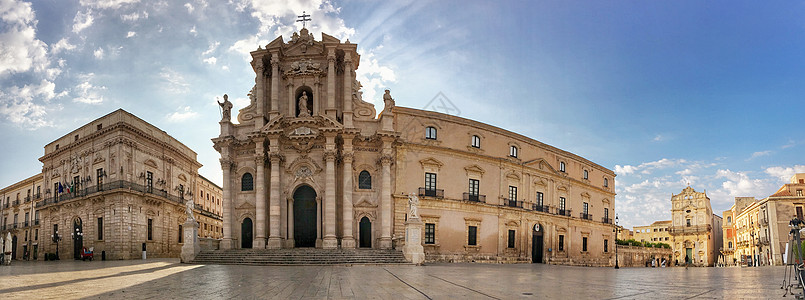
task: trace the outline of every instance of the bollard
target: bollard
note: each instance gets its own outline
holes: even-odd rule
[[[142,243],[142,259],[145,260],[146,260],[146,243]]]
[[[102,261],[105,261],[106,259],[106,255],[105,250],[101,252],[102,256]]]

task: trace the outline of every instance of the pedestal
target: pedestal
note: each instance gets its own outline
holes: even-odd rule
[[[282,247],[282,239],[278,237],[270,237],[268,240],[268,244],[266,248],[271,249],[281,249]]]
[[[356,248],[356,240],[353,238],[343,238],[341,242],[341,248],[344,249],[352,249]]]
[[[253,248],[258,249],[265,249],[266,247],[266,238],[262,237],[264,238],[255,238],[253,241]]]
[[[234,240],[230,238],[223,238],[220,244],[220,249],[225,250],[236,248],[234,246]]]
[[[338,240],[334,237],[326,237],[323,239],[322,248],[325,249],[337,249],[338,247]]]
[[[425,259],[424,249],[422,245],[422,238],[421,234],[423,226],[423,222],[418,218],[413,219],[409,219],[405,223],[405,243],[403,250],[404,257],[409,261],[415,264],[419,265],[423,263]]]
[[[181,257],[181,263],[189,263],[193,261],[196,256],[200,251],[200,247],[198,237],[198,233],[199,223],[192,219],[188,219],[183,225],[184,235],[184,245],[182,246]]]

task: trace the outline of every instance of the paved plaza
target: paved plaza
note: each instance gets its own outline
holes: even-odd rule
[[[75,298],[154,299],[182,298],[189,299],[443,299],[697,299],[760,299],[781,298],[784,292],[780,287],[784,273],[784,267],[737,268],[624,268],[620,269],[560,266],[539,264],[435,264],[424,266],[393,265],[379,266],[264,266],[180,264],[177,259],[150,259],[125,261],[101,261],[15,262],[10,266],[0,266],[0,299],[71,299]]]

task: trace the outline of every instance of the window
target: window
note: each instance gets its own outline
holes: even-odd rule
[[[586,170],[584,170],[583,173],[583,177],[585,180],[589,179],[589,172]]]
[[[96,183],[99,191],[100,190],[102,189],[103,181],[103,175],[104,173],[102,168],[100,168],[96,170]]]
[[[477,244],[477,227],[475,226],[469,226],[468,229],[468,245],[472,246],[476,246]]]
[[[560,200],[559,205],[559,210],[563,211],[565,210],[565,206],[566,198],[564,197],[560,197],[559,200]]]
[[[731,223],[731,216],[728,216],[727,218],[727,222],[728,224]]]
[[[183,225],[180,224],[178,228],[178,243],[183,243]]]
[[[604,208],[604,217],[605,219],[609,219],[608,214],[608,208]]]
[[[54,196],[59,195],[57,194],[63,192],[59,189],[60,183],[58,182],[56,183],[54,183]],[[8,202],[9,201],[5,202],[8,203]]]
[[[608,187],[608,179],[606,178],[604,178],[604,187]]]
[[[559,168],[561,172],[565,172],[566,171],[565,164],[564,162],[560,162],[560,168]]]
[[[691,219],[686,219],[686,226],[691,226]]]
[[[250,173],[246,173],[242,175],[241,184],[241,191],[252,191],[253,189],[253,178],[251,174]]]
[[[78,188],[79,188],[80,182],[80,176],[74,176],[73,181],[73,186],[71,190],[71,192],[75,194],[76,193]]]
[[[97,239],[99,240],[103,240],[103,219],[104,218],[100,217],[98,218],[97,219]]]
[[[476,135],[473,135],[471,139],[471,146],[475,148],[480,148],[480,137]]]
[[[558,238],[558,251],[563,251],[564,249],[564,235],[559,235]]]
[[[510,146],[510,156],[515,158],[518,157],[518,148],[515,146]]]
[[[513,201],[515,201],[517,198],[517,187],[513,186],[509,186],[509,199]]]
[[[25,226],[28,227],[29,225],[30,216],[29,212],[25,212],[25,220],[24,218]]]
[[[150,219],[150,217],[147,221],[147,240],[153,240],[153,219]]]
[[[153,173],[149,171],[147,171],[146,174],[146,190],[148,193],[152,193],[153,191]]]
[[[797,190],[796,193],[796,195],[801,197],[802,195],[803,197],[803,190]]]
[[[796,215],[799,220],[803,220],[803,210],[802,206],[797,206],[796,209]]]
[[[372,187],[372,181],[371,176],[369,172],[365,170],[364,170],[359,173],[359,179],[358,177],[359,185],[359,189],[371,189]]]
[[[732,241],[729,241],[728,244],[728,248],[731,248],[729,249],[733,248],[733,246]]]
[[[35,229],[35,235],[34,240],[37,241],[38,241],[38,229]]]
[[[37,186],[36,191],[36,197],[39,198],[41,197],[41,186]]]
[[[425,226],[425,244],[435,244],[435,223],[426,223]]]
[[[515,237],[516,233],[515,230],[508,230],[508,248],[515,248]]]
[[[54,235],[58,234],[58,224],[53,224],[53,229]]]
[[[426,190],[435,191],[436,189],[436,174],[434,173],[425,173],[425,188]]]
[[[469,179],[469,195],[471,196],[475,196],[477,201],[477,197],[479,194],[479,180],[475,179]]]
[[[588,208],[589,208],[589,204],[587,202],[583,202],[583,214],[587,215],[589,213]]]
[[[102,124],[99,124],[95,127],[97,127],[97,131],[103,130],[101,129],[103,128]]]
[[[541,207],[543,204],[543,202],[544,196],[542,192],[537,192],[536,196],[536,205]]]
[[[587,246],[587,242],[588,238],[587,237],[583,237],[582,240],[582,251],[584,252],[588,251]]]
[[[435,140],[437,139],[437,131],[435,127],[430,126],[426,128],[426,139],[430,139]]]
[[[607,253],[608,251],[608,240],[605,239],[604,242],[604,252]]]

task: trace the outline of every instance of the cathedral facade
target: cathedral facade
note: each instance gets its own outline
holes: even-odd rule
[[[722,238],[722,217],[713,214],[709,197],[703,192],[697,192],[689,186],[671,197],[672,207],[672,223],[669,229],[672,241],[671,245],[673,249],[673,258],[678,265],[687,264],[698,266],[713,266],[717,259],[721,250]]]
[[[574,154],[509,131],[475,121],[440,113],[397,106],[388,89],[383,96],[384,108],[378,115],[374,105],[364,101],[355,73],[360,61],[356,44],[341,41],[324,33],[319,41],[304,28],[286,41],[280,37],[251,53],[256,82],[249,95],[251,104],[238,112],[236,124],[231,121],[231,104],[225,96],[219,136],[213,139],[215,149],[220,153],[223,173],[223,248],[360,248],[399,249],[403,247],[409,195],[419,196],[419,214],[424,224],[421,235],[427,261],[446,261],[539,262],[601,266],[614,264],[614,172]]]

